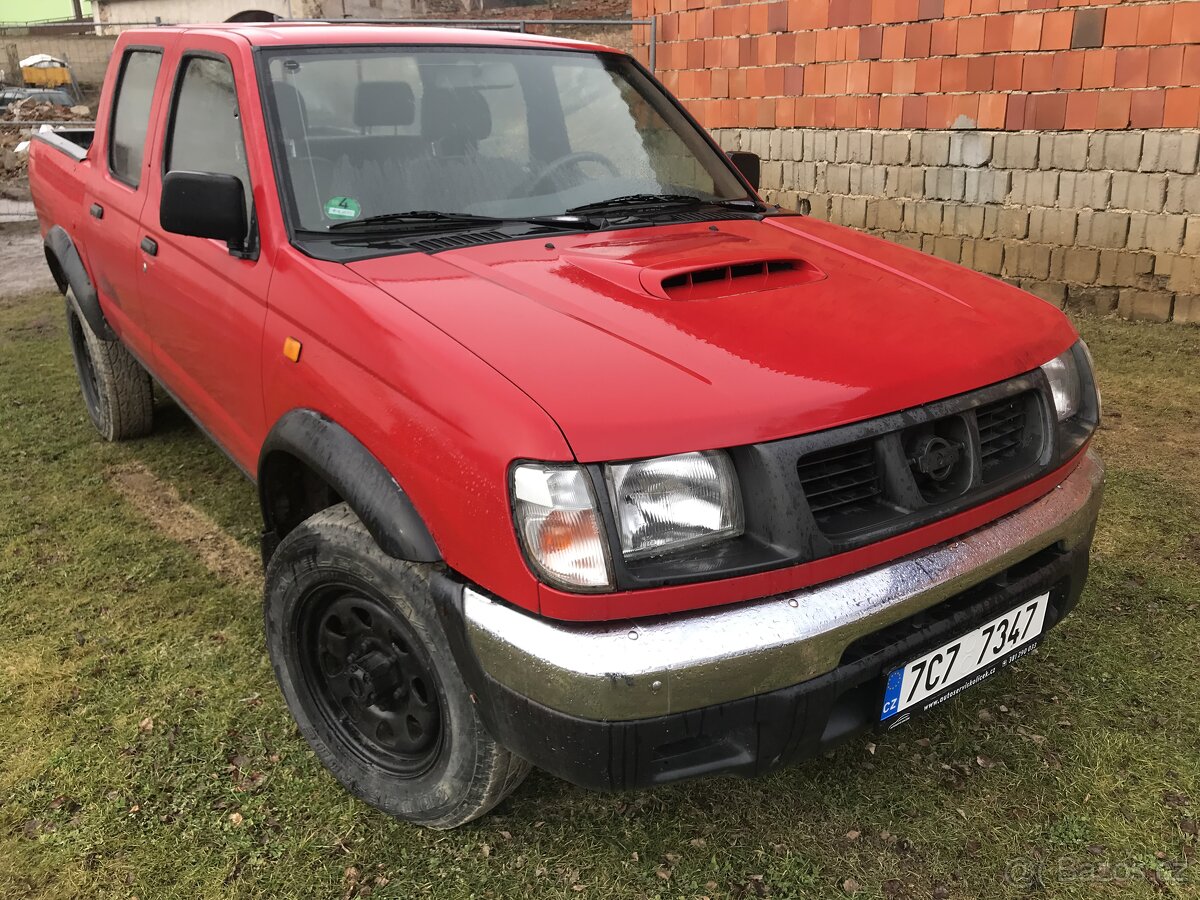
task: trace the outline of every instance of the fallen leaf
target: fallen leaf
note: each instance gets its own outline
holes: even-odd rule
[[[977,764],[982,768],[987,769],[995,768],[996,763],[993,759],[981,754],[976,757]]]
[[[876,744],[872,742],[867,742],[865,746],[866,749],[869,754],[874,755],[876,751]]]
[[[228,817],[231,824],[235,827],[239,827],[243,821],[243,816],[238,812],[233,812]]]
[[[485,843],[480,846],[480,853],[483,858],[489,858],[492,853],[492,849],[490,845]]]
[[[154,725],[153,717],[147,716],[139,722],[138,727],[139,732],[144,733],[149,733],[153,731]]]
[[[656,871],[656,875],[661,879],[665,880],[669,880],[671,877],[671,873],[669,869],[665,867],[659,867]]]
[[[850,894],[856,893],[861,889],[859,884],[854,878],[847,878],[843,883],[842,887],[845,893]]]
[[[703,848],[706,844],[706,840],[701,837],[691,839],[688,843],[691,846],[697,848]]]
[[[664,853],[664,859],[667,863],[672,865],[677,862],[680,858],[679,854],[673,853]]]
[[[577,892],[581,892],[585,890],[586,886],[581,883],[576,883],[572,885],[572,891]]]
[[[845,834],[846,839],[850,841],[855,841],[859,839],[861,835],[861,832],[857,830],[850,830]]]

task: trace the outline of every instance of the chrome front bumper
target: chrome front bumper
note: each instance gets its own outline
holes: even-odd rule
[[[964,537],[868,571],[791,593],[725,607],[643,621],[576,624],[538,618],[497,602],[469,586],[464,593],[464,616],[469,642],[484,671],[502,685],[553,710],[587,719],[607,721],[636,720],[686,711],[764,693],[812,679],[836,668],[850,643],[936,604],[1059,542],[1069,549],[1089,539],[1102,500],[1104,471],[1100,458],[1090,449],[1070,476],[1042,498]]]

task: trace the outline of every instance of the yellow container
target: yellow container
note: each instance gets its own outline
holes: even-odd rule
[[[65,66],[29,66],[21,69],[25,85],[49,88],[53,88],[72,83],[70,69]]]

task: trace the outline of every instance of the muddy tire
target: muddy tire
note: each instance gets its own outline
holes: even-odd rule
[[[153,391],[150,376],[119,341],[105,341],[96,336],[82,314],[72,290],[68,289],[65,299],[68,333],[83,398],[90,418],[100,435],[107,441],[117,441],[140,437],[150,433],[153,421]]]
[[[287,535],[273,555],[267,570],[264,609],[268,653],[287,704],[316,756],[352,794],[396,818],[437,829],[450,829],[484,815],[519,785],[530,765],[493,740],[481,722],[439,621],[429,587],[430,565],[399,561],[382,553],[354,513],[343,503],[313,515]]]

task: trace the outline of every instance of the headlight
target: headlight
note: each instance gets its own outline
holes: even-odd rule
[[[1081,379],[1073,347],[1040,367],[1048,379],[1059,422],[1064,421],[1076,415],[1080,410],[1082,395]]]
[[[741,534],[744,527],[742,503],[735,472],[728,456],[720,450],[681,454],[629,463],[611,464],[605,469],[622,550],[626,558],[634,559],[709,543]]]
[[[516,527],[526,554],[538,571],[551,583],[570,589],[606,590],[613,586],[603,528],[586,473],[578,466],[564,465],[521,464],[514,468],[512,489]]]

